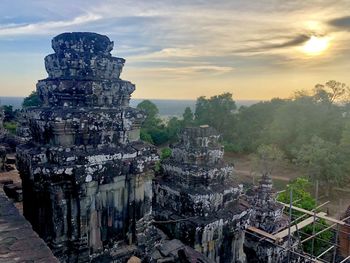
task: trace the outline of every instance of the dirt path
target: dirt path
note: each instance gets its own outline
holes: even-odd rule
[[[258,175],[256,173],[246,170],[241,170],[235,169],[235,173],[239,175],[241,175],[253,177],[258,178]],[[271,175],[272,179],[284,181],[288,182],[292,179],[282,176]]]
[[[325,196],[324,192],[320,190],[318,204],[321,204],[325,202],[330,201],[330,203],[323,207],[323,211],[328,211],[331,216],[338,218],[340,218],[350,204],[350,190],[346,188],[337,188],[335,187],[329,196]],[[235,167],[235,176],[239,182],[243,183],[252,184],[256,185],[260,179],[259,175],[253,172],[253,168],[252,161],[249,155],[240,155],[232,153],[225,153],[225,161],[229,163],[233,163]],[[272,176],[274,188],[279,191],[285,189],[289,181],[301,176],[305,176],[306,175],[305,171],[304,171],[295,165],[287,162],[284,162],[276,166]]]
[[[251,156],[231,153],[225,153],[224,160],[229,163],[233,163],[235,167],[235,175],[238,180],[243,183],[252,184],[257,184],[260,178],[258,174],[253,171],[253,164]],[[289,181],[303,175],[304,172],[300,169],[297,169],[297,167],[287,162],[282,162],[276,166],[272,175],[275,190],[284,190]]]

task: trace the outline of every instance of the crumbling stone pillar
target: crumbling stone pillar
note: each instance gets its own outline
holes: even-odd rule
[[[17,148],[17,166],[23,182],[23,201],[24,215],[31,223],[35,231],[47,242],[61,262],[87,262],[91,254],[107,249],[117,241],[134,242],[135,232],[135,222],[146,214],[150,213],[151,197],[150,187],[143,186],[151,184],[152,175],[149,171],[158,158],[155,149],[139,140],[140,125],[145,117],[139,110],[129,107],[130,96],[136,87],[130,82],[122,80],[120,76],[125,60],[111,55],[113,44],[107,36],[91,33],[65,33],[55,37],[52,41],[52,46],[55,52],[45,57],[45,66],[49,76],[37,83],[37,91],[43,106],[29,109],[26,114],[31,140]]]

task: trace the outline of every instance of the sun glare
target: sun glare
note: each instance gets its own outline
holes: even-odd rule
[[[319,55],[323,53],[328,47],[329,45],[329,38],[325,37],[320,37],[312,36],[304,45],[302,48],[303,52],[307,54],[308,55]]]

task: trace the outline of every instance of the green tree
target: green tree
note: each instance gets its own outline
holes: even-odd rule
[[[340,145],[345,147],[349,147],[350,150],[350,118],[347,118],[346,123],[345,121],[344,127],[342,131],[341,139],[340,141]]]
[[[301,147],[301,148],[296,155],[295,163],[307,169],[308,174],[310,179],[314,181],[318,180],[325,185],[328,191],[334,184],[339,184],[344,178],[343,164],[339,162],[339,156],[338,149],[337,145],[331,142],[326,141],[314,135],[311,140],[310,144],[307,144]]]
[[[334,104],[332,103],[339,102],[344,102],[348,100],[349,98],[350,90],[348,86],[344,83],[338,82],[334,80],[330,80],[323,85],[319,84],[316,85],[314,89],[314,94],[313,96],[315,100],[320,102]]]
[[[181,130],[183,125],[182,121],[175,117],[172,117],[168,122],[166,128],[169,140],[172,141],[176,141]]]
[[[4,124],[4,128],[10,132],[10,133],[15,134],[16,134],[17,127],[17,123],[15,122],[5,122]]]
[[[236,106],[235,102],[232,98],[232,93],[223,93],[223,94],[210,97],[209,99],[203,96],[198,98],[196,104],[195,115],[195,119],[196,123],[200,125],[207,124],[217,129],[221,133],[224,135],[224,139],[228,139],[231,135],[234,123],[235,114]]]
[[[24,98],[24,99],[22,103],[22,107],[25,108],[29,107],[40,106],[42,103],[36,91],[32,91],[30,95]]]
[[[338,147],[338,161],[342,166],[342,171],[345,175],[343,176],[347,183],[349,183],[350,181],[350,130],[350,118],[348,118],[345,123],[341,138],[340,143]]]
[[[148,132],[148,131],[142,128],[141,127],[140,135],[140,139],[144,141],[149,143],[154,144],[154,143],[151,136]]]
[[[148,132],[150,135],[155,145],[162,145],[168,142],[169,140],[169,136],[165,126],[163,125],[161,126],[149,129]]]
[[[308,179],[303,177],[299,177],[289,183],[285,191],[279,194],[277,199],[282,202],[285,203],[289,204],[290,202],[290,191],[292,191],[293,201],[294,199],[293,204],[297,206],[310,211],[316,207],[316,201],[312,196],[310,193],[311,188],[312,190],[312,185]]]
[[[284,155],[282,151],[275,145],[260,145],[257,150],[254,156],[254,160],[253,161],[255,169],[256,170],[261,174],[264,175],[271,175],[277,164],[278,165],[284,159]]]
[[[145,100],[143,101],[137,105],[137,108],[145,112],[146,114],[146,118],[144,122],[144,127],[154,127],[158,126],[161,122],[161,121],[158,117],[159,111],[156,105],[149,100]]]
[[[150,101],[149,100],[145,100],[143,101],[137,105],[137,108],[141,110],[146,113],[146,118],[141,127],[140,138],[145,141],[159,145],[165,143],[168,139],[167,131],[166,130],[164,125],[163,125],[161,120],[158,116],[159,111],[156,105]]]
[[[185,127],[189,126],[193,124],[194,116],[194,115],[190,107],[186,107],[184,112],[182,116],[183,116],[183,126]]]
[[[163,160],[170,158],[172,154],[172,150],[168,147],[164,148],[161,150],[161,152],[160,159]]]
[[[11,122],[15,121],[16,117],[16,111],[13,110],[13,106],[11,105],[3,105],[4,117],[3,121],[6,122]]]
[[[297,153],[303,145],[308,144],[313,136],[317,136],[327,141],[335,143],[339,142],[343,125],[343,110],[337,105],[315,101],[314,96],[300,96],[288,101],[279,107],[274,116],[268,132],[268,142],[277,144],[286,154],[291,159],[296,158],[295,153]]]
[[[286,100],[278,99],[272,99],[271,101],[261,102],[254,104],[250,106],[242,106],[240,107],[236,116],[236,122],[235,129],[233,129],[234,138],[232,144],[236,145],[236,151],[248,153],[255,152],[260,144],[275,143],[269,139],[269,127],[270,127],[277,110],[284,104],[288,102]]]

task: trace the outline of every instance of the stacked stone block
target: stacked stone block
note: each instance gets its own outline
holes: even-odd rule
[[[233,167],[224,163],[223,158],[223,148],[219,143],[220,136],[212,127],[206,126],[188,128],[184,130],[178,143],[172,146],[172,157],[162,163],[162,175],[156,178],[154,184],[154,213],[157,226],[172,238],[176,238],[200,252],[212,260],[218,262],[246,262],[243,250],[244,236],[244,230],[249,222],[250,210],[249,205],[239,200],[242,192],[242,185],[237,184],[232,176]]]
[[[23,182],[23,202],[24,214],[42,238],[47,242],[61,262],[88,262],[90,255],[112,247],[115,242],[122,241],[132,244],[135,240],[135,222],[150,212],[152,193],[151,188],[152,172],[149,172],[158,158],[155,148],[138,140],[140,126],[145,117],[144,113],[129,107],[130,96],[136,87],[130,82],[119,79],[125,60],[111,55],[113,44],[108,37],[93,33],[65,33],[55,37],[51,42],[55,53],[45,57],[45,66],[49,76],[37,83],[37,91],[43,106],[29,109],[25,114],[30,133],[30,141],[17,148],[17,166]]]

